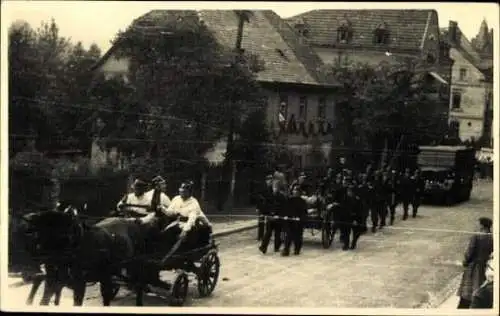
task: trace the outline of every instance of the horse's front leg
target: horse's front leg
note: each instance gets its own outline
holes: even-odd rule
[[[112,281],[112,279],[111,274],[105,274],[107,275],[103,275],[100,279],[100,286],[101,294],[103,302],[103,306],[110,306],[111,302],[115,295],[115,287]]]
[[[57,285],[58,280],[55,278],[51,277],[47,277],[45,280],[45,285],[41,301],[40,300],[40,305],[44,306],[49,305],[51,299],[57,291],[58,283]]]
[[[59,284],[55,290],[55,297],[54,304],[57,306],[59,306],[62,293],[62,291],[65,285]]]
[[[74,306],[82,306],[85,294],[86,288],[86,281],[82,272],[80,271],[76,271],[76,269],[73,273],[72,281]]]
[[[28,298],[26,302],[27,305],[32,305],[33,303],[34,297],[36,294],[43,280],[42,278],[35,278],[33,281],[30,292]]]

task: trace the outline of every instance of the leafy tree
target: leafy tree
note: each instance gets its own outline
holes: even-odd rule
[[[130,86],[135,90],[126,104],[133,105],[135,112],[140,112],[145,124],[134,131],[136,138],[143,137],[149,141],[142,142],[139,154],[147,153],[153,157],[161,157],[160,165],[153,166],[158,170],[185,167],[184,161],[201,161],[203,153],[214,145],[216,141],[227,134],[228,124],[231,117],[240,117],[246,108],[260,107],[260,90],[254,78],[255,67],[249,62],[248,55],[237,59],[237,54],[219,45],[208,30],[196,17],[184,16],[183,18],[174,15],[167,17],[163,17],[161,22],[144,20],[137,21],[126,30],[118,34],[113,44],[119,47],[117,55],[130,58],[129,73]]]
[[[389,148],[395,150],[399,144],[400,150],[409,150],[408,146],[416,144],[429,144],[433,142],[439,142],[446,131],[447,126],[443,119],[442,113],[436,113],[437,103],[441,102],[436,96],[433,83],[426,76],[426,72],[417,64],[411,61],[407,61],[397,64],[381,64],[375,67],[365,64],[357,63],[337,64],[332,67],[330,74],[333,80],[340,82],[342,86],[337,104],[337,115],[338,119],[335,126],[333,148],[340,146],[348,149],[344,154],[349,153],[351,158],[355,160],[364,160],[357,154],[373,150],[378,155],[383,148],[386,138],[389,142]],[[333,153],[333,159],[337,156]]]
[[[89,64],[95,63],[100,56],[100,50],[95,45],[87,52],[79,42],[75,47],[68,39],[60,36],[58,27],[55,20],[48,22],[42,22],[40,27],[35,30],[26,22],[20,21],[13,23],[9,30],[9,88],[10,134],[14,135],[11,139],[11,148],[13,152],[18,151],[24,143],[22,135],[33,135],[37,140],[37,147],[43,149],[55,149],[65,147],[81,147],[81,138],[74,131],[81,119],[81,112],[73,106],[80,104],[86,100],[84,89],[90,82],[86,70]]]

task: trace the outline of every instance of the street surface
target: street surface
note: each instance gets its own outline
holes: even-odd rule
[[[196,282],[192,282],[186,306],[237,307],[330,307],[353,308],[417,308],[431,300],[451,281],[461,273],[460,263],[471,232],[476,229],[478,217],[493,216],[493,203],[492,182],[481,182],[475,186],[471,200],[462,204],[449,207],[423,205],[417,218],[401,221],[402,206],[398,206],[398,215],[395,225],[375,234],[369,233],[361,237],[357,249],[353,251],[342,251],[337,236],[331,249],[326,250],[321,247],[319,231],[312,237],[310,230],[305,231],[305,244],[301,256],[282,257],[271,250],[264,256],[257,250],[256,231],[252,230],[219,238],[220,246],[221,272],[218,283],[212,296],[207,298],[198,298]],[[122,289],[111,305],[118,306],[134,306],[135,296]],[[98,286],[88,287],[85,306],[100,306],[101,302]],[[144,298],[146,306],[167,306],[167,300],[163,297],[149,295]],[[25,299],[30,289],[26,286],[10,289],[6,294]],[[65,290],[61,305],[72,306],[71,291]],[[164,273],[171,276],[173,272]]]

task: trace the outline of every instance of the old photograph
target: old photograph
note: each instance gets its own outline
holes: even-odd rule
[[[484,315],[494,315],[494,304],[498,309],[497,267],[498,208],[494,205],[496,152],[498,95],[498,46],[499,6],[492,3],[307,3],[293,2],[225,3],[72,1],[2,1],[2,179],[2,251],[1,310],[53,309],[66,311],[74,307],[130,307],[162,307],[165,313],[174,308],[298,308],[328,308],[333,315],[340,309],[379,309],[392,315],[395,309],[441,310],[450,315],[464,309],[482,309]]]

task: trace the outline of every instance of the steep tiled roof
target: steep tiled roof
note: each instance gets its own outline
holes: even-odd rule
[[[264,69],[257,74],[257,79],[262,82],[271,82],[294,83],[314,85],[328,85],[327,80],[319,73],[325,67],[321,60],[307,44],[302,44],[292,28],[273,11],[255,10],[249,22],[245,23],[242,42],[242,47],[246,53],[257,55],[264,63]],[[235,46],[238,26],[238,18],[234,10],[205,10],[199,11],[191,10],[187,11],[167,10],[153,10],[133,21],[134,26],[143,27],[145,31],[153,31],[167,24],[166,21],[179,21],[195,28],[203,21],[205,25],[212,33],[218,43],[231,49]],[[116,48],[112,48],[103,59],[111,53]]]
[[[428,24],[429,19],[432,14],[438,14],[433,10],[313,10],[287,19],[287,21],[292,27],[299,21],[305,23],[308,31],[307,38],[312,45],[319,46],[328,46],[336,44],[337,30],[345,20],[350,22],[353,33],[352,46],[373,46],[374,32],[380,24],[385,22],[390,33],[388,47],[402,49],[419,49]]]
[[[243,33],[242,48],[247,52],[259,56],[264,62],[264,70],[258,73],[258,80],[268,82],[280,82],[322,85],[327,83],[319,72],[324,65],[320,59],[307,44],[301,44],[293,29],[273,11],[265,10],[254,10],[249,22],[245,24]],[[238,20],[237,15],[231,10],[205,10],[198,13],[209,29],[213,31],[215,36],[220,42],[229,47],[233,47],[236,41]]]

